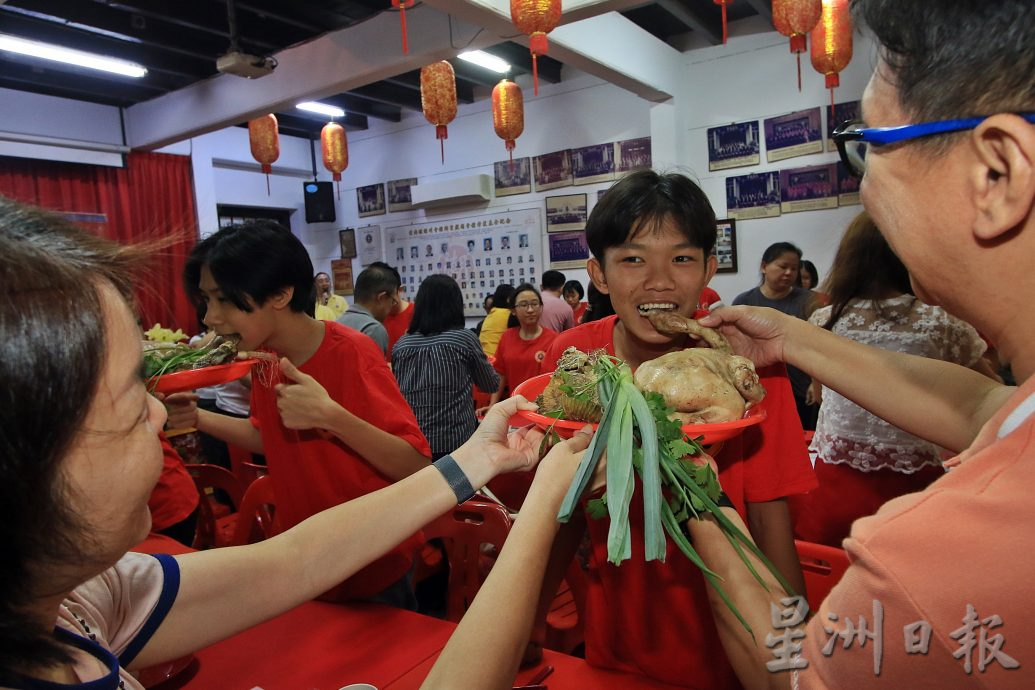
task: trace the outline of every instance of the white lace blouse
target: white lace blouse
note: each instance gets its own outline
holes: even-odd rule
[[[986,345],[973,327],[937,307],[924,304],[910,294],[881,301],[885,318],[878,317],[872,300],[855,300],[849,304],[833,327],[833,332],[859,342],[888,350],[914,354],[956,363],[969,367],[975,364],[985,351]],[[941,462],[938,447],[903,431],[864,410],[824,385],[822,403],[811,449],[824,463],[845,464],[864,472],[886,468],[909,475],[927,465],[939,466]],[[827,306],[814,311],[809,321],[822,327],[830,316],[832,307]]]

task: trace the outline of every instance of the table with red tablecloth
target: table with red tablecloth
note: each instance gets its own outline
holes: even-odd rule
[[[250,690],[256,686],[265,690],[334,690],[353,683],[368,683],[381,690],[404,690],[418,688],[455,629],[453,623],[373,603],[334,604],[310,602],[196,653],[199,664],[196,675],[182,687],[190,689],[212,688]],[[668,690],[672,687],[625,674],[592,669],[584,660],[546,650],[541,665],[520,672],[515,684],[526,683],[547,664],[556,670],[544,681],[550,690],[583,690],[587,688],[621,688],[625,690]]]

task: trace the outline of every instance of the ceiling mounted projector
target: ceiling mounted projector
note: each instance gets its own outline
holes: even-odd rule
[[[239,51],[231,51],[218,57],[216,63],[217,70],[221,73],[229,74],[250,79],[262,77],[272,73],[278,64],[275,58],[250,55]]]

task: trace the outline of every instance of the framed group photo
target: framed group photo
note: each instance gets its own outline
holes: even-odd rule
[[[736,224],[735,218],[717,219],[717,234],[715,250],[718,263],[717,273],[737,273]]]
[[[587,211],[587,193],[546,197],[546,224],[548,233],[567,231],[584,230],[588,216]]]
[[[363,186],[356,188],[358,215],[360,217],[364,217],[386,214],[384,183],[379,183],[373,185]]]

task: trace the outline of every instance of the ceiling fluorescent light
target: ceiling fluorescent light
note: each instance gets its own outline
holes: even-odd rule
[[[135,78],[141,78],[147,74],[148,70],[139,64],[54,45],[24,39],[9,35],[0,34],[0,50],[68,64],[122,75]]]
[[[297,109],[316,113],[330,117],[345,117],[345,112],[343,109],[333,106],[317,102],[304,102],[296,105]]]
[[[498,73],[508,73],[511,69],[511,65],[500,58],[480,50],[462,52],[457,56],[464,60]]]

